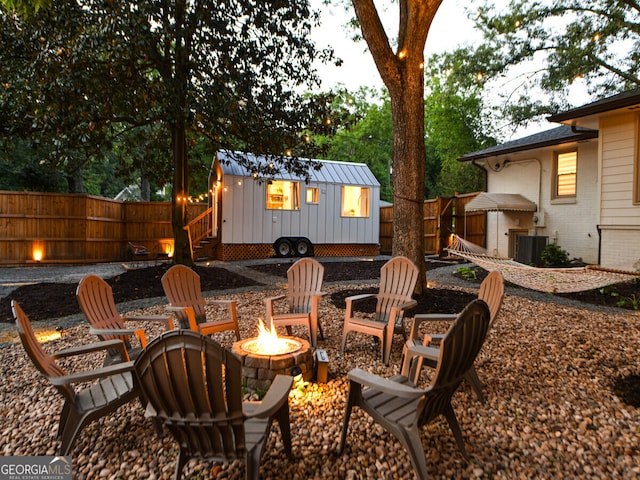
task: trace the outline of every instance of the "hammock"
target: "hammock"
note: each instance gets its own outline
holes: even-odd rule
[[[497,270],[501,272],[505,280],[523,287],[547,293],[568,293],[585,291],[599,288],[609,285],[631,281],[640,278],[640,272],[635,272],[611,269],[597,266],[592,266],[565,268],[539,268],[520,263],[513,260],[488,255],[483,248],[454,235],[450,246],[444,250],[451,254],[469,261],[489,271]]]

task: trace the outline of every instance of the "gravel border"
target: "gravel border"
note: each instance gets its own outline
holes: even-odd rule
[[[640,325],[639,313],[620,310],[612,313],[568,305],[531,300],[508,289],[503,306],[476,364],[488,402],[478,402],[469,386],[463,384],[454,397],[454,406],[472,462],[465,464],[446,422],[440,419],[422,430],[423,444],[431,478],[492,479],[532,478],[565,479],[640,478],[640,408],[626,404],[616,391],[616,382],[639,375]],[[272,479],[414,479],[407,454],[395,438],[376,425],[358,408],[352,414],[345,454],[336,454],[347,390],[346,373],[356,366],[389,378],[399,370],[401,337],[396,337],[389,367],[379,361],[379,349],[369,337],[350,334],[345,354],[339,354],[343,312],[324,300],[320,308],[325,338],[320,345],[329,355],[329,383],[300,385],[289,397],[295,459],[287,460],[282,450],[278,428],[274,426],[262,459],[261,477]],[[72,453],[75,479],[172,479],[177,455],[176,444],[168,434],[158,438],[138,403],[132,403],[84,428]],[[55,455],[58,444],[55,436],[62,397],[36,372],[19,344],[1,350],[0,401],[0,450],[3,455]],[[268,290],[227,293],[219,298],[236,298],[239,302],[241,337],[254,335],[255,319],[264,314],[263,298],[283,291],[273,286]],[[217,465],[202,461],[192,461],[184,468],[184,478],[242,478],[243,467],[240,462]],[[44,344],[50,351],[94,340],[84,323],[69,328],[61,339]],[[162,313],[162,306],[151,306],[131,313]],[[224,346],[231,346],[234,336],[225,334],[216,337]],[[343,283],[326,286],[329,293],[343,289]],[[450,288],[477,293],[477,286],[469,288],[455,285]],[[441,287],[436,271],[430,272],[429,279]],[[146,326],[149,335],[160,333],[153,324]],[[426,368],[420,382],[428,382]],[[441,270],[442,278],[455,278]]]

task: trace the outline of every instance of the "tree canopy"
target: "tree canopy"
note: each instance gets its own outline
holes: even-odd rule
[[[470,16],[484,36],[483,42],[474,48],[465,47],[449,54],[450,58],[456,65],[453,74],[474,81],[489,83],[494,93],[496,84],[500,84],[503,113],[517,125],[573,106],[571,97],[576,91],[583,92],[595,99],[623,91],[640,87],[640,78],[637,73],[640,67],[640,3],[624,0],[540,0],[533,2],[522,0],[511,0],[507,6],[486,1],[476,9],[471,9]]]
[[[258,175],[268,175],[281,168],[306,176],[307,171],[296,157],[314,155],[307,132],[324,125],[326,104],[314,96],[303,97],[301,92],[316,88],[319,82],[312,64],[316,59],[329,60],[333,54],[317,49],[308,36],[317,19],[306,1],[268,2],[253,0],[231,0],[222,4],[186,0],[135,2],[120,0],[60,0],[22,17],[4,7],[0,12],[0,61],[3,84],[0,93],[0,135],[6,139],[24,138],[47,154],[43,161],[69,172],[81,172],[86,162],[117,150],[136,160],[148,176],[173,174],[173,223],[178,263],[189,256],[184,230],[184,209],[176,200],[189,194],[189,152],[206,139],[206,147],[198,152],[209,157],[216,149],[246,150],[271,156],[268,165],[246,165]],[[153,156],[140,151],[140,138],[144,138]],[[32,2],[3,1],[11,7]]]

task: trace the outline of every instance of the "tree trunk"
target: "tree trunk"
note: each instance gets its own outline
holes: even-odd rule
[[[189,191],[188,184],[188,171],[186,137],[184,122],[171,123],[172,141],[172,146],[174,161],[174,177],[172,199],[172,226],[174,237],[174,263],[192,266],[193,262],[190,240],[188,232],[185,228],[187,216],[186,213],[187,208]]]
[[[399,24],[396,53],[392,49],[373,0],[352,0],[362,33],[383,81],[389,91],[392,107],[394,148],[393,161],[394,214],[393,255],[404,255],[414,262],[420,270],[420,280],[416,287],[416,294],[422,294],[426,286],[426,265],[424,255],[424,225],[423,214],[424,192],[424,175],[426,160],[424,132],[424,48],[429,28],[442,0],[399,0]]]
[[[394,128],[393,139],[394,150],[393,161],[393,256],[402,255],[413,261],[420,270],[419,282],[416,286],[416,293],[421,294],[426,286],[426,265],[424,255],[424,176],[426,157],[424,138],[424,115],[423,84],[421,75],[404,75],[403,87],[390,92]]]

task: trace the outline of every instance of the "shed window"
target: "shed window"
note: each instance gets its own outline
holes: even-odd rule
[[[266,209],[293,210],[300,210],[300,199],[299,182],[285,181],[279,181],[275,180],[267,183],[266,196]]]
[[[306,202],[309,204],[318,204],[319,202],[319,188],[315,187],[307,187],[306,192]]]
[[[342,216],[347,217],[369,217],[370,189],[366,187],[350,186],[342,186]]]
[[[555,179],[554,198],[576,197],[577,177],[577,152],[575,151],[563,153],[557,154],[554,165],[555,169]]]

